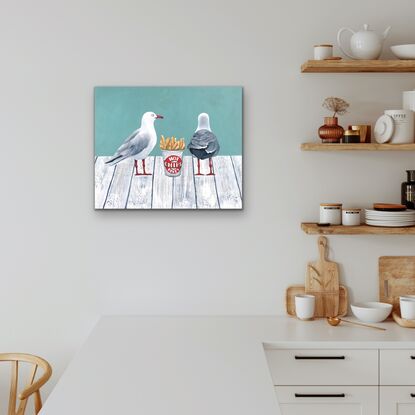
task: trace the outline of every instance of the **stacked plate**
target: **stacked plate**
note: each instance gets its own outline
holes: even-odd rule
[[[375,226],[388,227],[400,227],[415,226],[415,210],[393,211],[383,211],[368,209],[365,210],[366,222],[367,225]]]

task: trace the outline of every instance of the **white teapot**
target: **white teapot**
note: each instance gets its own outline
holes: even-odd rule
[[[382,35],[378,35],[373,31],[368,29],[370,28],[366,23],[363,30],[356,32],[349,28],[341,28],[337,35],[337,40],[340,50],[348,57],[354,59],[378,59],[382,51],[383,43],[388,35],[391,28],[390,26],[386,29]],[[345,51],[341,43],[341,36],[344,31],[348,31],[352,33],[350,44],[351,54]]]

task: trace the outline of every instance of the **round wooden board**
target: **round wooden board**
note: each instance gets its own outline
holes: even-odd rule
[[[415,320],[410,320],[402,319],[400,315],[396,312],[393,312],[392,316],[395,322],[402,327],[409,328],[415,328]]]

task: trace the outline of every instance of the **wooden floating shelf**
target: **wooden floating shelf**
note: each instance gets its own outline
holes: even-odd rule
[[[386,227],[378,227],[366,225],[354,226],[330,225],[332,226],[320,226],[316,223],[302,223],[301,228],[306,234],[311,235],[415,235],[415,226],[409,227],[398,227],[394,228]]]
[[[343,143],[330,143],[312,142],[301,144],[301,150],[304,151],[415,151],[415,143],[407,144],[388,144],[366,143],[349,144]]]
[[[301,72],[306,73],[370,73],[377,72],[404,73],[415,72],[415,60],[345,60],[310,60],[304,63],[301,67]]]

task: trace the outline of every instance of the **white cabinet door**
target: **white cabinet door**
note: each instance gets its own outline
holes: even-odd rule
[[[380,415],[415,415],[415,387],[405,386],[386,386],[380,388]]]
[[[298,386],[292,387],[284,386],[280,386],[275,388],[281,412],[281,415],[378,415],[378,387],[368,386],[357,387],[343,386]]]
[[[380,384],[383,386],[415,385],[415,350],[380,350]]]

